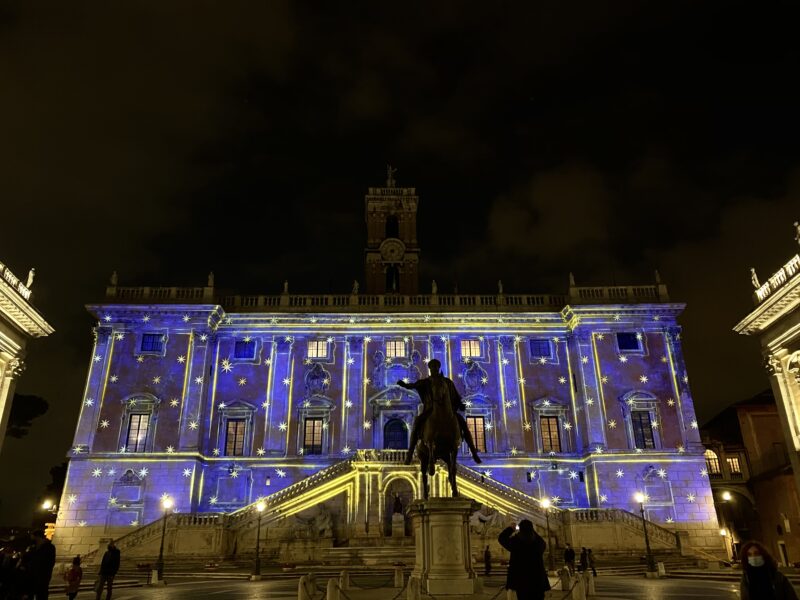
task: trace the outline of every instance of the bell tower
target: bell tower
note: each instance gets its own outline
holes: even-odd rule
[[[419,199],[414,188],[398,187],[394,178],[396,170],[387,165],[387,178],[385,187],[370,187],[365,198],[365,215],[367,226],[367,244],[365,250],[365,262],[366,292],[372,294],[396,294],[413,295],[418,293],[418,266],[420,250],[417,243],[416,220]]]

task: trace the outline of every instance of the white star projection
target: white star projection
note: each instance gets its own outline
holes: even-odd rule
[[[666,478],[667,474],[666,470],[662,468],[659,468],[656,473],[659,477],[663,479]]]
[[[285,478],[287,474],[286,471],[285,471],[281,469],[276,469],[276,472],[277,476],[281,478]]]
[[[195,384],[199,384],[198,385],[202,384],[204,380],[203,376],[199,376],[194,379]]]
[[[102,360],[102,356],[98,354],[97,354],[93,357],[93,361],[96,362],[98,362]]]
[[[561,498],[558,496],[553,496],[551,499],[551,501],[554,505],[557,504],[561,502]]]
[[[573,428],[572,427],[571,423],[567,422],[565,422],[564,425],[564,429],[568,431],[569,431]]]
[[[659,422],[657,421],[652,421],[651,426],[654,429],[658,429],[659,426]]]
[[[685,451],[685,449],[683,445],[679,445],[678,447],[677,445],[677,451],[680,453],[684,453]]]
[[[206,334],[201,334],[199,337],[201,342],[203,342],[207,341],[208,337],[208,335]]]
[[[166,447],[166,452],[170,454],[174,453],[175,452],[175,448],[171,445]]]
[[[486,422],[485,425],[486,430],[492,430],[493,428],[493,424],[490,422]]]
[[[190,315],[186,314],[184,314],[182,318],[184,323],[189,322],[190,318]]]
[[[241,386],[243,386],[247,384],[247,380],[246,377],[241,377],[238,381],[238,385]]]
[[[110,322],[112,319],[111,315],[106,314],[104,317],[103,317],[106,322]]]
[[[624,476],[624,472],[622,469],[618,469],[615,474],[617,478],[621,478]]]
[[[217,496],[211,496],[210,500],[209,498],[209,503],[213,505],[217,504],[218,500]]]
[[[600,454],[601,454],[605,451],[604,450],[602,446],[597,446],[595,449],[595,453]]]
[[[690,424],[690,427],[693,429],[698,429],[698,423],[696,420],[692,420]]]
[[[502,365],[504,365],[504,366],[509,364],[509,359],[505,357],[504,356],[501,360]]]
[[[232,478],[238,478],[239,474],[237,470],[234,469],[230,474]]]
[[[619,314],[615,314],[613,317],[614,321],[620,321],[621,317]]]
[[[186,357],[183,355],[181,355],[177,357],[177,362],[180,364],[185,364],[186,360]]]
[[[111,383],[116,383],[119,379],[117,375],[111,375],[109,379]]]
[[[641,375],[638,380],[642,383],[648,383],[649,378],[645,375]]]
[[[265,449],[262,447],[261,447],[257,449],[257,455],[260,456],[264,456],[266,453]]]
[[[267,409],[270,405],[269,401],[266,401],[265,399],[265,401],[261,403],[262,408]]]
[[[688,375],[684,375],[682,379],[683,383],[684,383],[688,384]]]
[[[608,427],[611,429],[615,429],[617,425],[617,424],[616,420],[612,420],[614,419],[608,421]]]
[[[505,408],[509,409],[510,408],[512,407],[512,403],[509,401],[505,401],[504,404]]]
[[[152,383],[155,384],[160,384],[161,380],[161,376],[156,376],[152,379]]]
[[[699,471],[700,476],[704,478],[708,476],[708,472],[706,468],[704,468]]]
[[[543,365],[547,364],[548,361],[546,357],[543,356],[538,359],[539,364]]]
[[[601,377],[601,381],[603,384],[607,384],[609,380],[608,376],[605,376],[605,375]]]
[[[364,338],[364,342],[366,343],[370,343],[372,340],[373,339],[369,336],[365,336]]]
[[[670,524],[674,523],[674,519],[671,517],[667,517],[665,521],[665,523]]]
[[[345,403],[345,408],[352,408],[353,404],[354,403],[350,400],[346,400]]]
[[[220,456],[220,449],[218,448],[214,448],[212,451],[212,455],[215,456]]]
[[[117,498],[112,496],[112,497],[109,498],[109,504],[112,505],[116,505],[117,503]]]
[[[136,357],[137,364],[138,363],[143,363],[144,361],[144,356],[140,355]]]
[[[197,430],[199,426],[199,424],[197,421],[191,420],[188,425],[190,430]]]
[[[286,431],[288,427],[287,423],[285,422],[281,422],[279,425],[279,430],[282,431]]]
[[[352,357],[348,357],[346,362],[347,362],[348,365],[353,365],[355,361],[356,360]]]
[[[134,527],[138,527],[139,523],[139,521],[134,519],[130,521],[130,526]]]
[[[142,321],[146,323],[150,321],[151,319],[152,318],[148,315],[150,314],[146,314],[142,317]]]
[[[602,493],[599,497],[599,499],[600,503],[604,503],[607,502],[608,498],[607,495],[603,494]]]
[[[687,496],[687,501],[690,503],[694,503],[696,499],[696,495],[692,493],[689,493]]]
[[[184,468],[182,472],[183,477],[185,477],[187,478],[192,476],[193,472],[194,471],[190,468]]]
[[[149,471],[147,467],[142,467],[138,472],[139,477],[142,478],[146,477],[148,475]]]
[[[587,364],[589,360],[588,356],[583,356],[582,358],[581,356],[581,361],[583,364]]]
[[[569,474],[569,478],[572,479],[577,479],[578,477],[578,473],[575,471],[570,471]]]
[[[643,449],[641,448],[635,448],[635,452],[638,454],[642,454],[643,453]]]
[[[174,408],[179,406],[180,401],[176,398],[172,398],[169,402],[170,407]]]
[[[84,520],[80,520],[82,521],[78,521],[78,526],[81,527],[85,527],[87,524],[88,523]]]
[[[510,454],[515,457],[518,453],[518,449],[516,447],[512,447],[510,450]]]
[[[589,406],[593,406],[595,402],[593,398],[589,397],[586,400],[586,404]]]
[[[102,474],[102,469],[98,468],[96,468],[92,470],[92,476],[95,477],[100,477]]]
[[[225,409],[227,407],[226,403],[222,402],[221,401],[218,405],[218,409],[221,410]]]
[[[291,381],[292,380],[288,377],[284,377],[282,381],[283,385],[288,386],[290,385]]]
[[[603,341],[605,336],[604,334],[600,333],[596,335],[596,339],[599,341]]]
[[[226,373],[228,373],[232,371],[233,367],[230,360],[226,358],[222,360],[221,365],[221,370]]]
[[[349,445],[345,445],[342,449],[342,453],[343,455],[347,455],[350,454],[351,450],[350,446]]]
[[[627,363],[628,361],[628,360],[627,356],[623,355],[619,355],[618,360],[622,363]]]
[[[266,358],[264,361],[264,365],[269,366],[271,366],[272,360],[271,362],[271,358]]]
[[[485,477],[490,478],[492,477],[492,470],[486,469],[488,470],[484,470],[483,475],[484,473]]]
[[[669,398],[667,401],[667,405],[671,407],[675,406],[675,401],[673,398]]]
[[[369,421],[364,421],[363,426],[364,429],[367,430],[371,429],[371,422]]]
[[[117,471],[113,468],[112,468],[107,471],[107,475],[112,477],[115,476],[116,472]]]
[[[89,407],[93,406],[94,402],[94,399],[92,398],[87,398],[84,402],[85,406]]]
[[[662,356],[660,359],[661,362],[663,363],[667,363],[668,361],[667,357],[666,356]]]
[[[73,448],[73,453],[77,455],[82,453],[85,450],[79,445],[78,445]]]
[[[521,385],[525,385],[526,381],[527,380],[523,377],[520,377],[518,380],[518,381]]]
[[[567,380],[566,377],[562,376],[561,375],[558,379],[558,382],[561,384],[566,384]]]

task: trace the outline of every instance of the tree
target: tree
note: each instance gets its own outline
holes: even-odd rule
[[[39,396],[29,395],[15,394],[13,399],[9,417],[9,423],[6,434],[11,437],[18,438],[23,438],[29,433],[33,420],[45,414],[49,408],[48,402]]]

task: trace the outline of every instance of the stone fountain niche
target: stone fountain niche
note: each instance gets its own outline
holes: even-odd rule
[[[470,531],[470,516],[482,506],[473,500],[461,498],[431,498],[427,500],[415,500],[409,508],[416,545],[416,561],[410,577],[418,581],[420,589],[432,595],[460,596],[478,593],[476,574],[472,566]]]

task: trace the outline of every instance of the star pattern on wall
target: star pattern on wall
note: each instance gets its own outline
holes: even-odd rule
[[[181,355],[177,357],[177,362],[180,364],[185,364],[186,360],[186,357],[183,355]]]
[[[286,431],[288,427],[287,423],[285,422],[281,422],[279,425],[279,430],[282,431]]]
[[[136,357],[137,364],[138,363],[143,363],[144,361],[144,356],[142,355],[140,355]]]
[[[189,430],[197,430],[199,426],[199,422],[193,420],[188,423]]]
[[[669,398],[667,401],[667,405],[671,407],[675,406],[675,401],[673,398]]]
[[[659,468],[656,473],[659,477],[663,479],[666,478],[667,474],[666,470],[662,468]]]
[[[247,384],[247,379],[246,377],[242,377],[238,379],[238,384],[239,386],[243,386]]]
[[[668,361],[667,357],[666,356],[662,356],[660,359],[661,362],[663,363],[667,363]]]
[[[353,404],[354,403],[350,400],[346,400],[344,404],[345,408],[352,408]]]
[[[111,375],[109,379],[111,383],[116,383],[119,379],[117,375]]]
[[[212,451],[212,455],[215,456],[220,456],[220,449],[218,448],[214,448]]]
[[[175,448],[172,446],[170,445],[166,447],[166,452],[169,454],[171,454],[175,452]]]
[[[288,377],[284,377],[282,381],[283,385],[288,386],[290,385],[291,381],[292,380]]]
[[[505,366],[509,364],[509,359],[505,357],[504,356],[501,360],[502,365],[504,365]]]
[[[213,505],[217,504],[218,500],[217,496],[211,496],[209,500],[209,502],[212,506]]]
[[[192,473],[193,475],[193,470],[190,468],[184,468],[182,472],[183,477],[191,477]]]
[[[262,408],[266,409],[268,408],[270,404],[268,400],[267,402],[266,400],[262,402],[261,405]]]
[[[686,498],[689,503],[694,503],[696,499],[696,495],[692,493],[689,493]]]
[[[588,397],[587,396],[586,403],[589,406],[593,406],[595,402],[593,398],[592,397]]]
[[[583,364],[587,364],[589,361],[589,360],[588,356],[583,356],[581,357],[581,361]]]
[[[607,384],[609,380],[608,376],[605,376],[605,375],[601,377],[601,383],[603,384]]]
[[[543,365],[547,364],[548,360],[547,357],[546,357],[543,356],[538,358],[538,363],[542,365]]]
[[[363,427],[366,431],[367,430],[371,429],[371,422],[367,420],[365,422],[364,420]]]
[[[101,429],[104,429],[109,427],[110,426],[110,422],[111,421],[103,419],[105,420],[101,420],[99,425]]]
[[[563,426],[565,430],[569,431],[573,428],[572,427],[571,423],[567,422],[565,422]]]
[[[643,453],[643,449],[641,448],[635,448],[635,452],[638,454],[642,454]]]
[[[199,384],[198,385],[202,384],[204,380],[203,376],[196,376],[194,380],[195,384]]]
[[[73,449],[73,454],[78,455],[84,452],[84,450],[82,446],[80,445],[76,445]]]
[[[596,446],[595,449],[595,453],[600,454],[601,454],[604,452],[604,448],[601,446]]]
[[[271,357],[270,359],[269,357],[264,360],[264,365],[267,366],[271,366],[272,362]]]
[[[287,474],[283,469],[276,469],[276,475],[280,478],[285,478]]]
[[[621,363],[627,363],[628,361],[628,357],[624,355],[620,355],[619,354],[618,359]]]
[[[642,383],[648,383],[649,379],[647,375],[642,375],[639,377],[639,381]]]
[[[92,398],[86,398],[84,402],[85,406],[89,407],[93,406],[94,402],[94,399]]]
[[[138,476],[141,478],[145,478],[148,475],[149,471],[147,467],[142,467],[138,472]]]
[[[100,468],[96,468],[92,470],[92,476],[96,478],[101,477],[102,475],[102,469]]]
[[[98,354],[96,354],[95,356],[94,354],[93,360],[94,362],[98,362],[102,360],[102,356]]]
[[[149,314],[145,314],[142,318],[142,321],[145,323],[149,322],[151,319],[150,315]]]
[[[684,453],[685,451],[685,449],[683,445],[678,445],[676,449],[677,449],[678,453]]]
[[[493,424],[490,422],[486,422],[485,425],[486,430],[491,431],[493,428]]]
[[[567,380],[566,377],[562,376],[561,375],[558,379],[559,384],[566,384]]]
[[[624,476],[624,472],[623,469],[617,469],[615,474],[617,478],[621,478]]]
[[[599,499],[600,503],[604,503],[607,502],[608,498],[607,495],[603,494],[602,493],[599,497]]]
[[[516,456],[518,453],[518,451],[516,447],[511,447],[510,452],[510,453],[512,456]]]
[[[176,398],[172,398],[169,402],[169,406],[173,408],[178,407],[180,403],[178,399]]]
[[[152,383],[157,385],[161,383],[161,376],[156,376],[152,378]]]
[[[256,450],[258,456],[264,456],[266,453],[265,449],[262,447],[261,447]]]
[[[190,321],[190,315],[188,314],[184,314],[182,318],[183,322],[186,323]]]
[[[690,424],[690,427],[693,429],[698,429],[698,423],[696,420],[692,420]]]
[[[614,419],[608,421],[608,428],[613,429],[615,429],[617,425],[617,424],[616,420],[612,420]]]
[[[578,478],[578,473],[575,471],[570,471],[568,477],[570,478],[568,479],[573,479],[573,480]]]
[[[88,523],[84,520],[80,520],[82,521],[78,521],[77,525],[80,527],[85,527],[87,524]]]
[[[699,471],[700,477],[704,478],[708,477],[708,472],[706,468],[703,468]]]
[[[345,445],[342,449],[342,454],[344,455],[348,455],[351,453],[351,449],[349,445]]]
[[[206,334],[201,334],[199,337],[200,341],[202,342],[206,342],[208,338],[208,335]]]

